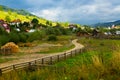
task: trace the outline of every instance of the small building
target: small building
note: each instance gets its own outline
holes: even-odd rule
[[[116,34],[119,35],[120,35],[120,31],[116,31]]]
[[[12,21],[11,21],[10,25],[16,25],[16,27],[19,27],[19,25],[21,22],[21,20],[20,19],[16,19]]]
[[[77,30],[77,25],[75,24],[70,24],[69,27],[73,32]]]
[[[6,21],[2,20],[0,20],[0,28],[6,29],[4,30],[9,33],[10,32],[10,28],[8,23]]]

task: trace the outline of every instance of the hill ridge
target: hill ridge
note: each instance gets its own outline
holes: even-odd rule
[[[100,26],[98,27],[111,27],[113,25],[120,25],[120,20],[118,20],[111,22],[107,22],[94,24],[92,26],[96,27]]]

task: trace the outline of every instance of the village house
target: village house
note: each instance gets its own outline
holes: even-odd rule
[[[19,27],[19,25],[21,22],[21,20],[20,19],[16,19],[12,21],[8,24],[13,25],[15,25],[15,27]]]
[[[77,30],[77,25],[73,24],[69,24],[69,27],[73,32]]]
[[[10,32],[10,28],[8,23],[5,21],[1,19],[0,22],[0,28],[6,29],[4,30],[9,33]]]
[[[116,34],[119,35],[120,35],[120,31],[116,31]]]

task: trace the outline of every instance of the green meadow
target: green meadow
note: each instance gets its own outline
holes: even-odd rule
[[[79,38],[79,43],[85,45],[86,51],[78,55],[77,56],[55,64],[53,66],[49,67],[40,68],[36,70],[31,72],[32,71],[14,71],[7,74],[2,74],[4,75],[0,76],[0,80],[119,80],[120,70],[120,41],[118,40],[114,40],[98,39],[88,38],[90,39],[84,38]]]

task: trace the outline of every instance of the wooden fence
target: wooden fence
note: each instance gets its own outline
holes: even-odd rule
[[[13,70],[17,70],[25,68],[30,68],[34,66],[47,65],[48,65],[48,66],[60,61],[65,60],[66,60],[66,59],[71,57],[71,58],[83,52],[84,50],[84,48],[80,49],[77,49],[69,52],[56,55],[45,57],[31,61],[17,64],[11,65],[6,67],[0,68],[0,74],[1,76],[4,72],[5,73],[9,72]]]
[[[11,48],[6,48],[4,49],[0,49],[0,54],[5,55],[10,55],[11,53]]]

